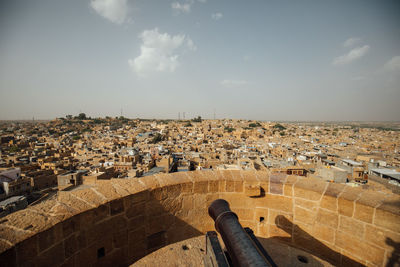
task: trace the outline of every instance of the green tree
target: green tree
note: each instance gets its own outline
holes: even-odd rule
[[[153,138],[151,141],[152,144],[155,144],[163,140],[163,138],[161,134],[157,133]]]
[[[279,124],[276,124],[272,127],[279,130],[284,130],[287,128],[285,127],[278,123]]]
[[[192,119],[193,122],[202,122],[202,120],[201,116],[197,116],[199,117]]]
[[[86,118],[86,114],[84,113],[79,113],[78,118],[80,120],[85,120]]]

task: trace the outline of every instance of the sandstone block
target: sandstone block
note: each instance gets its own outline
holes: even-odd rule
[[[368,223],[372,223],[374,211],[374,208],[356,202],[355,205],[354,218],[355,218]]]
[[[353,215],[354,206],[354,202],[346,199],[344,198],[339,197],[338,200],[338,208],[339,214],[344,215],[350,217],[354,216]]]
[[[194,184],[194,193],[196,193],[203,194],[208,192],[208,181],[196,181]]]
[[[367,244],[360,239],[356,237],[340,231],[339,230],[336,234],[335,246],[336,245],[357,257],[378,265],[382,265],[384,258],[384,249],[377,247],[373,245]]]
[[[313,230],[313,236],[318,239],[323,240],[327,242],[332,243],[334,242],[335,232],[336,231],[332,228],[328,226],[321,224],[315,224]]]
[[[336,197],[333,197],[325,194],[322,199],[320,205],[321,207],[335,212],[338,211],[338,201]]]
[[[315,223],[317,213],[315,212],[310,211],[300,207],[296,206],[294,210],[294,220],[296,223],[299,222],[311,225]]]
[[[384,210],[382,210],[378,208],[376,211],[374,219],[374,224],[376,225],[387,229],[398,233],[400,232],[400,216]]]
[[[359,238],[363,238],[364,234],[364,224],[361,222],[349,217],[345,216],[340,216],[339,228],[338,229],[343,232],[351,234]]]
[[[338,215],[337,213],[331,212],[327,210],[321,209],[319,209],[317,214],[317,218],[316,223],[322,224],[333,228],[337,228],[338,224],[338,219],[339,221]]]

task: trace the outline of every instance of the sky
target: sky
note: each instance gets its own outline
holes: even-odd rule
[[[52,119],[70,114],[75,115],[82,112],[91,117],[118,116],[122,115],[129,118],[144,118],[177,119],[179,113],[187,119],[199,116],[206,118],[220,118],[289,121],[400,121],[400,1],[378,0],[339,0],[335,1],[321,0],[287,1],[283,0],[100,0],[0,0],[0,119]]]

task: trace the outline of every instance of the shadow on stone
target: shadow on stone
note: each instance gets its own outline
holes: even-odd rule
[[[281,237],[259,238],[262,242],[263,246],[267,239],[273,239],[278,240],[298,249],[303,250],[324,260],[335,266],[365,266],[358,262],[353,260],[346,256],[330,248],[323,243],[312,236],[305,231],[301,229],[298,225],[294,224],[285,217],[281,215],[277,215],[275,219],[276,226],[281,229],[291,236],[289,237]],[[311,265],[314,266],[319,266],[317,265]]]
[[[390,238],[388,236],[385,241],[386,244],[394,248],[394,249],[388,260],[387,264],[385,265],[388,267],[399,266],[400,264],[400,242],[396,242]]]

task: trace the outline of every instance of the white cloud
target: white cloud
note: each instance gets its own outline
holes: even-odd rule
[[[361,39],[356,37],[352,37],[352,38],[347,39],[343,44],[344,47],[349,47],[353,46],[361,41]]]
[[[226,80],[222,80],[220,83],[222,86],[230,88],[243,86],[248,84],[248,81],[244,80],[234,80],[224,79]]]
[[[396,56],[392,58],[387,62],[385,63],[384,68],[389,71],[400,71],[400,56]]]
[[[192,5],[197,1],[193,0],[186,0],[181,3],[176,1],[172,3],[171,4],[172,9],[177,13],[175,14],[186,13],[190,13],[192,8]],[[201,3],[205,3],[208,1],[206,0],[196,0]]]
[[[141,33],[139,37],[142,40],[141,51],[140,55],[134,59],[130,59],[128,62],[134,72],[135,72],[140,76],[144,76],[150,72],[174,72],[179,64],[179,58],[181,54],[188,50],[196,51],[196,47],[192,40],[184,35],[171,35],[167,33],[159,33],[158,29],[156,28],[152,30],[146,30]]]
[[[182,4],[178,2],[173,2],[171,5],[172,9],[173,9],[179,13],[188,13],[192,10],[191,9],[192,2],[182,3]]]
[[[219,12],[215,13],[212,14],[212,19],[217,20],[221,19],[223,16],[223,14]]]
[[[98,14],[112,22],[117,24],[121,24],[128,21],[128,7],[127,0],[91,0],[90,5]]]
[[[332,63],[334,65],[341,65],[348,64],[364,56],[368,51],[370,47],[371,46],[365,45],[361,47],[357,47],[353,49],[346,54],[335,58]]]

